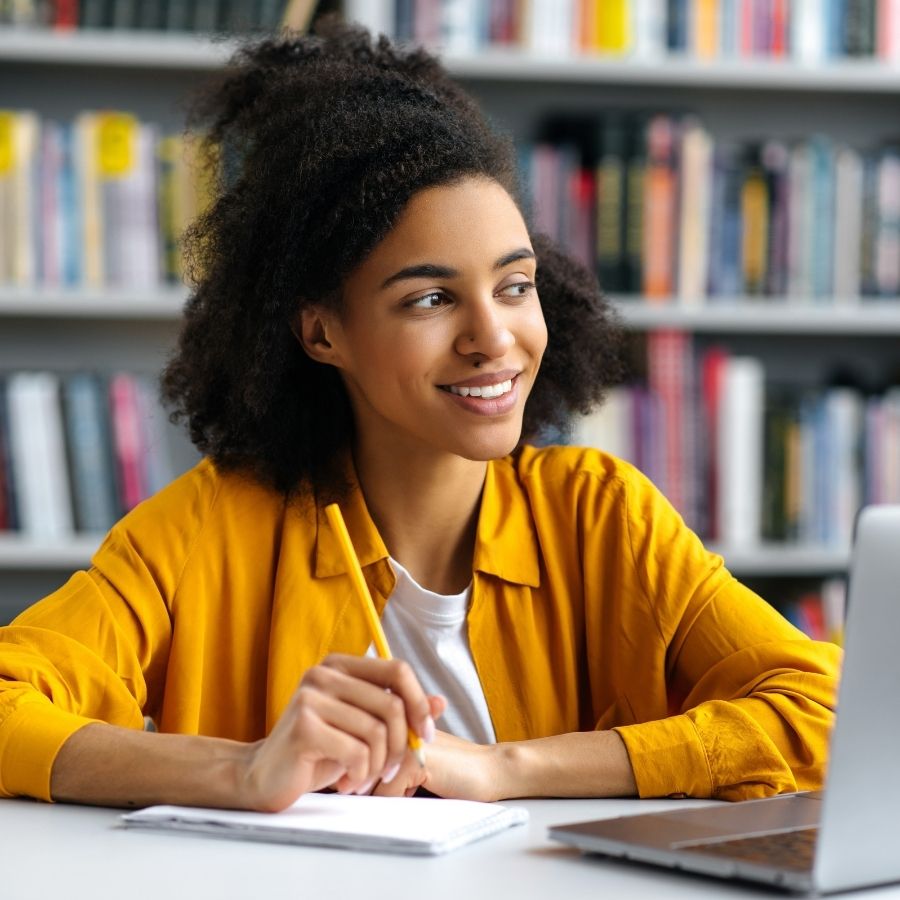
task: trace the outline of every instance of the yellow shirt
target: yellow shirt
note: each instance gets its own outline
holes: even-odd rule
[[[719,557],[708,552],[658,491],[631,466],[595,450],[529,448],[487,466],[473,562],[474,578],[467,633],[498,741],[513,741],[582,730],[616,728],[626,745],[642,797],[673,794],[738,799],[822,786],[840,656],[835,646],[810,641],[728,573]],[[255,741],[271,730],[305,671],[333,651],[362,655],[371,641],[334,537],[312,500],[287,505],[280,495],[241,475],[224,474],[206,460],[118,522],[92,559],[92,566],[0,630],[0,795],[25,794],[49,800],[50,770],[59,748],[72,733],[94,719],[140,729],[146,714],[164,731]],[[395,585],[386,550],[357,489],[342,508],[379,611]]]

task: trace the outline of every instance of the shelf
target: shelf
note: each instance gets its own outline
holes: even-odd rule
[[[785,90],[820,93],[900,93],[899,71],[878,61],[862,60],[839,61],[822,65],[804,65],[792,62],[766,60],[702,61],[673,56],[665,56],[655,59],[577,57],[573,58],[550,58],[515,50],[491,49],[466,57],[446,56],[444,61],[450,71],[461,78],[477,80],[612,84],[708,89]]]
[[[0,570],[73,570],[87,566],[91,557],[105,536],[100,534],[81,535],[63,540],[43,540],[17,535],[0,535]]]
[[[850,552],[838,549],[764,544],[754,548],[727,548],[710,544],[709,549],[723,556],[730,571],[739,576],[799,575],[822,576],[846,572]],[[72,570],[86,566],[103,538],[102,534],[81,535],[69,539],[53,541],[42,540],[7,534],[0,536],[0,571],[18,569]]]
[[[847,573],[850,556],[849,549],[812,546],[761,544],[755,547],[727,547],[708,544],[709,549],[723,556],[726,565],[733,574],[740,576],[794,576],[798,575],[823,576]]]
[[[614,302],[628,328],[636,330],[675,328],[694,332],[764,334],[832,335],[845,336],[855,335],[900,336],[900,301],[867,301],[854,304],[819,306],[781,298],[738,299],[725,305],[719,301],[690,305],[674,299],[656,304],[631,300]]]
[[[205,35],[157,32],[89,30],[62,32],[45,29],[0,27],[0,61],[121,68],[160,68],[189,71],[215,70],[221,67],[235,48],[235,42],[228,40],[214,40]]]
[[[726,304],[686,305],[676,300],[655,304],[632,300],[614,301],[628,328],[636,330],[663,328],[678,328],[695,332],[764,334],[900,336],[900,301],[868,302],[844,306],[815,306],[777,299],[762,301],[755,298]],[[148,291],[63,289],[48,290],[0,287],[0,318],[66,318],[122,321],[135,320],[178,320],[188,295],[184,287],[174,287]]]
[[[133,320],[177,320],[181,315],[188,294],[183,286],[142,291],[105,289],[93,291],[81,289],[22,289],[3,287],[0,291],[0,318],[65,318],[124,321]]]
[[[863,93],[900,94],[900,70],[876,60],[845,60],[812,66],[776,60],[751,60],[703,61],[668,55],[656,59],[543,56],[513,48],[487,48],[470,55],[448,55],[443,58],[450,72],[463,79],[498,81],[639,85],[706,89],[787,90],[817,93]],[[88,30],[57,32],[46,29],[0,27],[0,61],[103,67],[167,69],[199,71],[219,68],[238,44],[235,40],[188,33]]]

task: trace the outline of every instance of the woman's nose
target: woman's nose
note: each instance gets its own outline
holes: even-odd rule
[[[499,358],[506,354],[515,343],[515,338],[494,298],[490,297],[488,302],[481,301],[475,304],[464,320],[456,344],[457,351],[464,356],[472,355],[490,358]]]

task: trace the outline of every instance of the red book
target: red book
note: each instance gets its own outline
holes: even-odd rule
[[[54,0],[52,12],[52,27],[58,30],[70,30],[76,28],[78,23],[78,0]]]
[[[675,227],[677,208],[677,175],[675,161],[675,124],[669,116],[657,115],[650,120],[647,130],[647,161],[644,183],[644,233],[643,237],[644,277],[643,292],[650,301],[657,302],[671,298],[675,286],[674,267]]]
[[[686,389],[689,382],[687,368],[690,363],[690,336],[683,331],[671,330],[660,330],[648,333],[647,340],[648,380],[651,391],[659,398],[662,410],[662,420],[658,434],[651,436],[651,440],[661,441],[663,445],[663,467],[661,488],[675,508],[683,515],[688,514],[687,505],[689,494],[686,475],[689,462],[685,455],[684,427],[686,408]]]
[[[749,57],[754,55],[755,19],[755,0],[738,0],[739,6],[739,45],[740,55]]]
[[[789,17],[788,0],[770,0],[771,32],[770,54],[777,58],[783,58],[787,52]]]
[[[717,513],[718,507],[719,453],[718,442],[719,416],[722,396],[724,374],[728,358],[728,351],[721,347],[712,347],[704,353],[701,361],[700,384],[700,394],[703,411],[703,444],[705,448],[705,475],[702,486],[706,493],[703,503],[707,510],[707,537],[712,540],[720,539],[720,527]]]
[[[109,387],[112,431],[120,504],[124,511],[132,509],[147,497],[147,491],[144,464],[146,453],[142,431],[136,385],[132,375],[122,373],[112,377]]]

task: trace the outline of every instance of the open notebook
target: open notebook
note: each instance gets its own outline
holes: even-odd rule
[[[415,854],[441,854],[526,821],[529,815],[525,809],[478,802],[432,798],[400,798],[311,793],[304,795],[293,805],[280,813],[264,813],[175,806],[155,806],[121,816],[125,826],[167,830],[188,831],[231,838]]]

